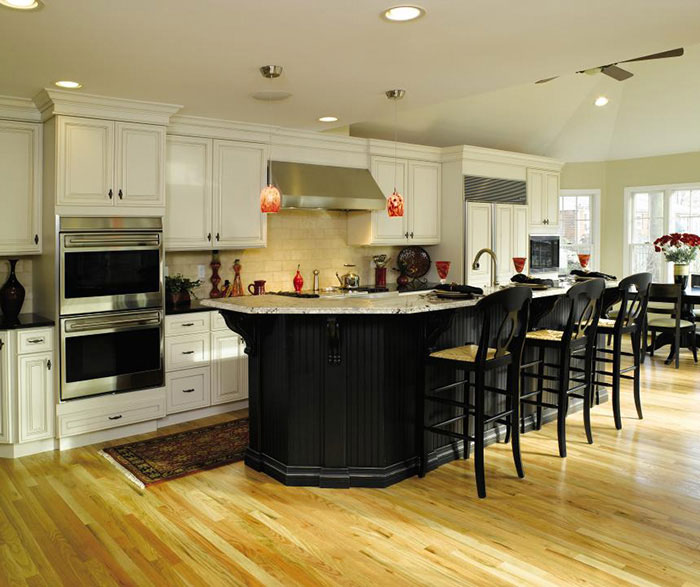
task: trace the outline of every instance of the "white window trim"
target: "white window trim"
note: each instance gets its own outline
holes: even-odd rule
[[[667,184],[643,186],[633,186],[624,188],[624,202],[623,219],[624,225],[622,233],[623,267],[623,274],[627,275],[631,274],[629,251],[632,226],[630,220],[630,211],[632,195],[637,192],[660,191],[664,192],[664,234],[668,234],[670,229],[670,219],[668,213],[670,202],[671,192],[676,190],[693,189],[700,189],[700,180],[698,181],[689,183]],[[669,277],[671,268],[669,264]]]
[[[594,227],[593,234],[593,250],[592,261],[590,269],[596,271],[600,271],[601,245],[601,230],[600,221],[601,220],[600,211],[601,189],[591,188],[589,189],[561,189],[559,194],[560,198],[566,196],[592,196],[592,215]]]

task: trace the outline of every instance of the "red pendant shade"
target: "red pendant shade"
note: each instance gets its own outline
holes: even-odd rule
[[[393,192],[387,199],[387,212],[389,217],[402,217],[404,214],[404,200],[401,194],[395,188]]]
[[[278,189],[273,185],[268,185],[262,189],[260,193],[260,202],[261,212],[266,213],[275,213],[279,212],[281,205],[281,195]]]

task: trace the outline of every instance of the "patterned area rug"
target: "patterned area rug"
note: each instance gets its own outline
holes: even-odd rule
[[[219,424],[103,449],[100,453],[118,467],[131,480],[142,487],[181,477],[204,470],[210,469],[241,460],[248,444],[249,431],[247,417]]]

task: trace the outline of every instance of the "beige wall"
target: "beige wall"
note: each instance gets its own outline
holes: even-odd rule
[[[32,264],[31,257],[19,257],[19,261],[16,270],[16,275],[20,283],[24,286],[26,291],[24,303],[21,312],[24,313],[31,313],[33,309],[32,299],[33,295],[32,278]],[[10,267],[7,257],[0,257],[0,288],[5,283],[9,275]]]
[[[624,224],[624,190],[628,187],[700,182],[700,152],[602,162],[567,163],[562,170],[561,181],[561,189],[578,189],[595,188],[601,190],[601,270],[621,276],[623,269],[623,250],[625,245]]]
[[[336,271],[342,275],[346,270],[342,267],[346,263],[355,263],[363,285],[374,283],[374,276],[370,269],[372,255],[383,253],[390,254],[395,260],[399,247],[352,247],[347,245],[347,221],[345,212],[288,210],[268,216],[268,246],[263,249],[251,249],[220,252],[222,265],[220,272],[222,279],[233,279],[232,266],[235,258],[240,258],[242,267],[241,274],[244,288],[255,279],[265,279],[267,291],[293,290],[292,280],[299,263],[304,280],[304,289],[311,288],[314,268],[320,270],[320,284],[322,288],[337,285]],[[197,252],[174,252],[166,254],[166,264],[170,275],[180,273],[194,280],[197,276],[197,265],[206,265],[206,280],[211,276],[210,268],[211,252]],[[207,282],[196,291],[197,297],[207,297],[212,285]],[[395,281],[397,273],[389,271],[388,281]]]

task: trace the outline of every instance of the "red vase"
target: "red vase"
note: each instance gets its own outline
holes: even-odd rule
[[[300,272],[300,266],[298,266],[298,268],[294,277],[293,282],[294,288],[297,293],[300,293],[302,290],[304,282],[303,278]]]
[[[215,253],[212,260],[210,264],[212,271],[212,276],[210,279],[213,287],[209,293],[209,298],[219,298],[222,296],[222,292],[218,289],[218,285],[221,281],[221,279],[218,272],[221,266],[218,254]]]

